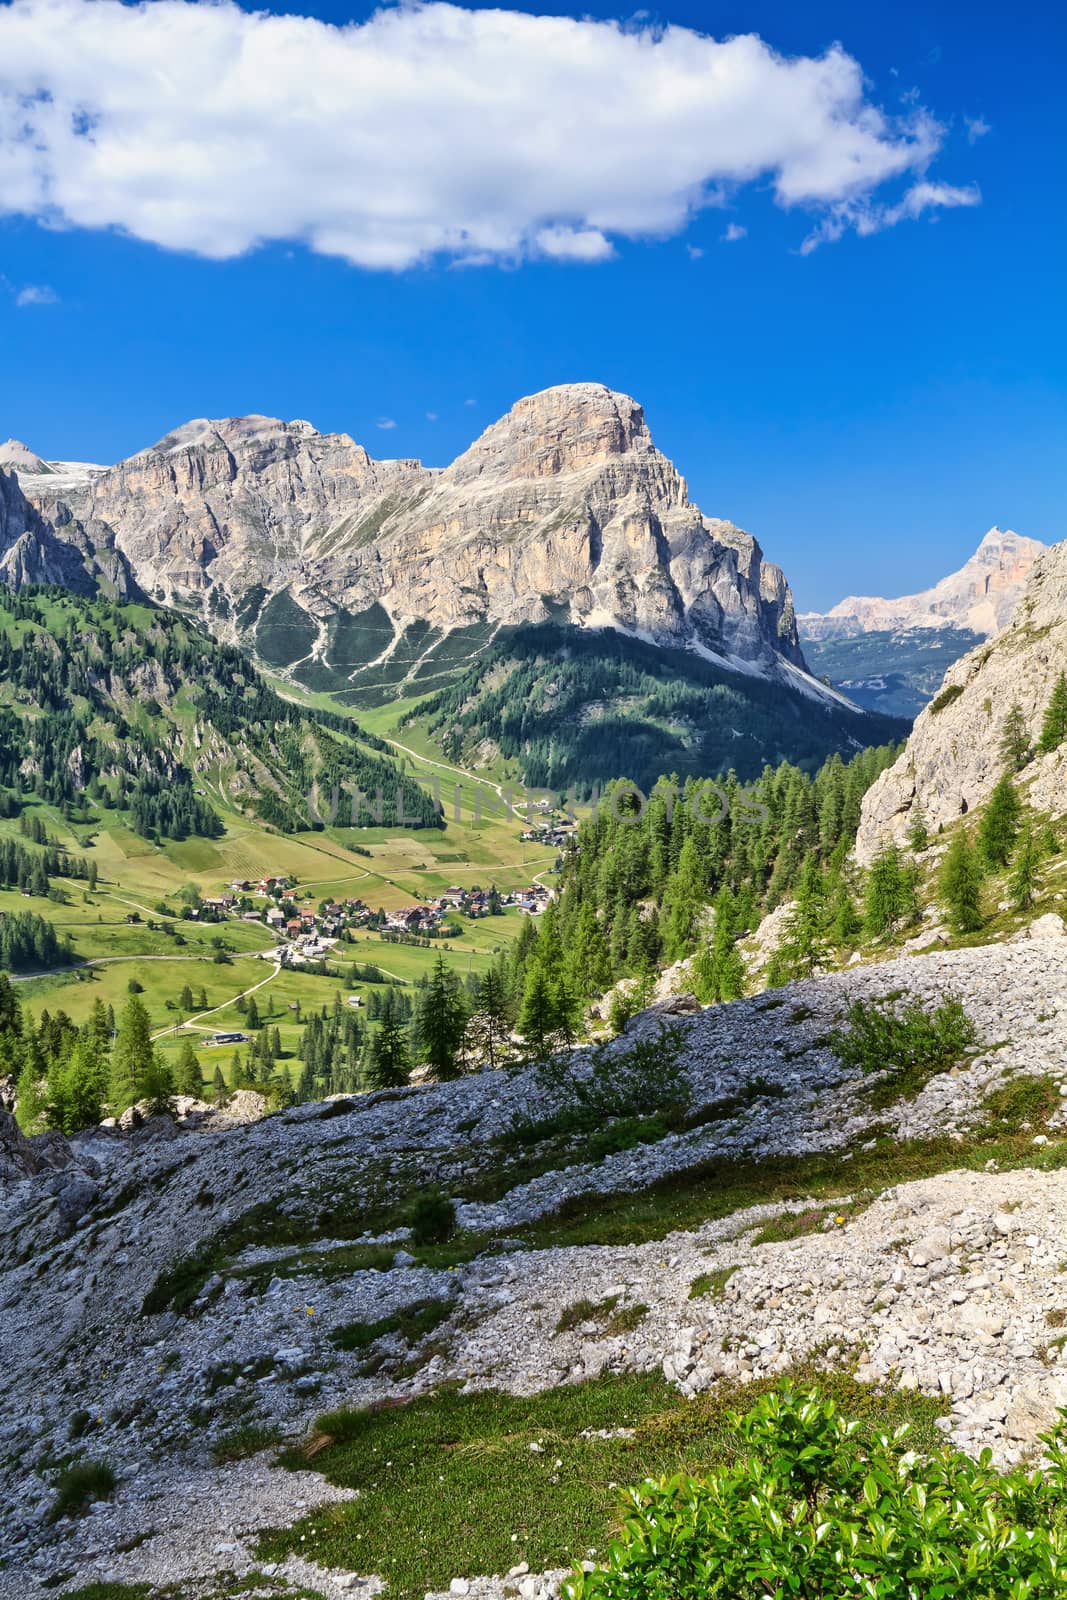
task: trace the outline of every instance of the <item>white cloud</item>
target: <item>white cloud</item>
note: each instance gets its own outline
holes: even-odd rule
[[[0,284],[12,294],[17,308],[58,304],[59,296],[49,285],[27,285],[18,289],[6,279],[0,278]]]
[[[751,181],[768,185],[778,204],[833,217],[865,207],[885,183],[924,174],[944,139],[943,127],[917,106],[893,117],[870,101],[861,65],[837,45],[817,57],[783,57],[753,34],[719,41],[682,27],[604,22],[430,3],[393,6],[345,28],[299,16],[244,12],[229,0],[206,4],[175,0],[128,6],[117,0],[15,0],[0,6],[0,213],[29,215],[53,225],[117,229],[164,247],[225,259],[271,240],[297,242],[368,268],[400,269],[433,258],[510,262],[532,255],[586,262],[611,256],[616,238],[677,234],[696,211]]]
[[[964,123],[967,129],[968,141],[972,145],[991,131],[991,125],[980,115],[975,117],[964,117]]]
[[[730,222],[721,237],[722,241],[727,242],[737,242],[747,237],[747,228],[737,223]]]
[[[387,417],[380,417],[376,423],[376,427],[381,430],[388,431],[395,429],[397,426],[395,419]]]
[[[704,254],[704,249],[692,244],[688,244],[686,248],[690,258],[695,261],[703,258]]]
[[[915,220],[927,212],[962,207],[972,207],[981,203],[981,195],[977,186],[959,187],[923,179],[911,185],[900,200],[892,204],[877,204],[865,199],[836,206],[805,239],[800,247],[801,255],[808,255],[821,244],[838,240],[846,230],[853,229],[861,236],[868,236],[907,220]]]
[[[434,424],[438,419],[438,413],[431,411],[426,411],[425,416],[426,420]]]

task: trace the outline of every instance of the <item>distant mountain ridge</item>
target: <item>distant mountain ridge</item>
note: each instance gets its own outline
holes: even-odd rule
[[[922,592],[894,599],[848,596],[826,613],[802,613],[797,622],[802,637],[812,639],[851,637],[870,632],[914,628],[943,628],[948,625],[988,637],[998,632],[1009,620],[1033,566],[1049,547],[1040,541],[995,526],[986,533],[973,556],[958,570]]]
[[[446,469],[430,469],[413,460],[377,461],[346,434],[320,434],[309,422],[250,417],[185,423],[149,448],[107,469],[48,463],[14,442],[3,449],[34,509],[55,523],[66,516],[109,529],[144,591],[164,603],[201,610],[217,630],[248,642],[275,668],[322,665],[346,677],[402,655],[421,663],[451,637],[451,654],[478,647],[499,628],[552,621],[586,629],[610,627],[645,642],[691,650],[728,669],[782,681],[824,700],[827,692],[807,674],[788,584],[751,535],[694,507],[681,474],[655,446],[638,402],[597,383],[561,385],[521,400]]]

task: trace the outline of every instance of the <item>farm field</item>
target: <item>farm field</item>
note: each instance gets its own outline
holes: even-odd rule
[[[301,908],[316,909],[323,900],[358,898],[376,910],[393,911],[456,887],[514,890],[538,878],[551,884],[558,852],[519,837],[527,824],[518,812],[509,818],[493,786],[507,774],[477,776],[449,767],[417,726],[405,730],[394,752],[409,774],[432,791],[436,777],[447,823],[442,830],[353,826],[345,813],[320,830],[285,835],[241,816],[225,803],[223,790],[210,785],[210,797],[226,826],[222,837],[151,842],[132,831],[118,813],[99,807],[90,820],[70,820],[54,807],[29,799],[20,820],[0,819],[0,837],[19,838],[24,824],[36,818],[60,847],[96,868],[95,888],[78,878],[57,879],[58,899],[0,890],[0,914],[29,911],[46,919],[73,947],[76,966],[39,975],[17,974],[19,999],[30,1016],[64,1010],[76,1024],[86,1019],[97,999],[119,1011],[134,992],[146,1007],[161,1051],[173,1056],[187,1039],[195,1040],[207,1083],[220,1063],[227,1072],[233,1051],[206,1043],[215,1031],[242,1031],[244,1012],[236,1000],[255,986],[259,1017],[280,1035],[282,1063],[299,1064],[300,1015],[357,995],[365,1000],[372,986],[345,970],[372,963],[388,982],[410,987],[426,977],[440,953],[463,979],[482,974],[519,933],[525,914],[509,907],[503,915],[471,919],[456,911],[457,935],[425,945],[399,943],[363,928],[330,950],[331,976],[279,965],[270,958],[278,942],[268,927],[231,917],[215,924],[182,918],[183,895],[216,896],[233,882],[283,874],[296,881],[291,896]],[[394,704],[360,719],[390,741],[398,709]],[[300,694],[293,697],[335,708],[328,696]],[[191,1015],[179,1003],[186,986],[195,1001]]]

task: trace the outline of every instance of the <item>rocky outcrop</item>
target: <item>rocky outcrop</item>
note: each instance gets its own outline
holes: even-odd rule
[[[799,619],[802,637],[814,639],[849,637],[869,632],[917,628],[943,628],[947,624],[985,636],[995,635],[1010,619],[1034,565],[1048,547],[1039,541],[993,527],[983,538],[974,556],[961,568],[926,591],[896,599],[852,596],[845,598],[825,614],[805,613]]]
[[[1045,940],[917,957],[818,978],[724,1006],[671,1011],[694,1114],[686,1129],[607,1154],[570,1142],[551,1171],[507,1151],[504,1132],[551,1116],[567,1104],[566,1073],[552,1089],[535,1070],[466,1075],[455,1082],[306,1105],[238,1127],[140,1141],[113,1133],[75,1140],[71,1180],[38,1165],[0,1186],[0,1335],[6,1363],[0,1458],[12,1485],[0,1504],[1,1600],[22,1600],[61,1573],[65,1587],[126,1583],[215,1593],[221,1564],[236,1578],[260,1571],[255,1534],[329,1498],[326,1486],[217,1449],[236,1427],[297,1441],[326,1409],[394,1404],[452,1384],[528,1395],[609,1373],[661,1374],[687,1395],[854,1359],[859,1379],[947,1397],[952,1409],[939,1426],[953,1442],[1010,1462],[1035,1453],[1035,1437],[1067,1397],[1060,1333],[1067,1180],[1052,1151],[1067,1123],[1067,969]],[[827,1038],[851,1002],[897,992],[929,1005],[949,992],[961,995],[984,1043],[965,1069],[938,1073],[910,1100],[872,1105],[870,1076],[835,1059]],[[736,1201],[643,1243],[596,1242],[597,1198],[638,1196],[743,1163],[754,1180],[758,1163],[812,1154],[839,1160],[837,1197]],[[947,1172],[869,1194],[856,1168],[875,1140],[964,1140],[988,1125],[987,1096],[1031,1078],[1051,1088],[1050,1107],[1028,1134],[1038,1170]],[[487,1246],[454,1267],[423,1258],[404,1230],[390,1226],[360,1267],[354,1226],[433,1183],[455,1198],[464,1239]],[[115,1497],[56,1527],[47,1521],[56,1466],[69,1460],[73,1432],[86,1438],[86,1458],[115,1464]],[[522,1232],[536,1218],[563,1221],[579,1196],[594,1204],[581,1233],[545,1249]],[[329,1577],[319,1569],[284,1574],[323,1597],[376,1590],[368,1572]],[[432,1301],[442,1312],[432,1336],[389,1332],[384,1319]],[[613,1051],[660,1039],[661,1005],[635,1019]],[[336,1337],[356,1324],[383,1325],[370,1350]],[[760,1230],[796,1214],[798,1237],[761,1241]],[[457,1548],[457,1595],[476,1577]],[[471,1585],[470,1593],[504,1600],[516,1587]],[[569,1063],[579,1077],[590,1065],[582,1050]],[[617,1307],[628,1315],[622,1328],[604,1320]]]
[[[16,589],[28,584],[58,584],[79,593],[92,593],[95,587],[94,577],[82,551],[59,535],[54,527],[28,503],[20,488],[18,478],[0,469],[0,580]]]
[[[973,650],[950,668],[941,691],[919,718],[899,760],[876,780],[864,799],[856,852],[861,862],[868,862],[882,844],[903,838],[917,806],[932,827],[950,823],[980,807],[1005,767],[999,750],[1004,722],[1013,704],[1021,708],[1035,749],[1052,690],[1059,674],[1067,669],[1067,542],[1053,546],[1036,565],[1009,625],[993,640]],[[1067,746],[1033,760],[1019,778],[1034,807],[1060,815],[1067,807]]]
[[[144,589],[167,602],[201,605],[217,626],[248,632],[269,596],[285,590],[316,624],[382,607],[398,633],[414,622],[437,630],[563,620],[584,628],[613,627],[659,644],[690,648],[745,670],[781,675],[823,692],[805,673],[789,586],[749,534],[727,522],[707,518],[690,502],[685,480],[654,445],[640,405],[598,384],[572,384],[524,398],[447,469],[431,470],[412,460],[377,461],[345,434],[320,434],[309,422],[253,417],[188,423],[137,455],[107,470],[88,469],[67,489],[71,513],[90,527],[107,526]],[[31,471],[29,492],[41,509],[56,509],[51,477]],[[309,649],[306,630],[296,655]]]

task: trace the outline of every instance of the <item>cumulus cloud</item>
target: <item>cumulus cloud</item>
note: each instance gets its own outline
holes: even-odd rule
[[[972,145],[991,131],[991,125],[980,115],[975,117],[965,117],[964,122],[967,130],[968,142]]]
[[[15,306],[23,307],[53,305],[57,303],[59,298],[55,291],[48,285],[28,285],[14,291]]]
[[[752,34],[719,41],[683,27],[604,22],[430,3],[385,8],[361,23],[338,27],[308,17],[245,12],[233,4],[167,0],[131,6],[116,0],[15,0],[0,7],[0,211],[82,228],[114,228],[163,247],[226,259],[270,240],[296,242],[367,268],[402,269],[437,256],[468,263],[540,257],[590,263],[612,256],[617,238],[662,237],[682,230],[693,213],[749,181],[768,185],[780,206],[810,208],[824,218],[861,215],[884,184],[924,175],[943,142],[944,128],[917,105],[894,117],[871,102],[861,66],[838,45],[815,57],[784,57]]]
[[[376,423],[376,427],[381,430],[386,431],[394,430],[397,426],[396,420],[389,417],[380,417]]]
[[[727,242],[737,242],[747,237],[747,229],[743,226],[732,221],[721,236],[722,241]]]
[[[821,244],[838,240],[848,229],[853,229],[861,236],[868,236],[894,226],[905,220],[916,220],[925,213],[961,207],[972,207],[981,203],[981,194],[976,185],[960,187],[924,179],[910,186],[899,201],[891,204],[873,203],[867,199],[844,203],[832,210],[805,239],[800,248],[800,254],[808,255]]]

